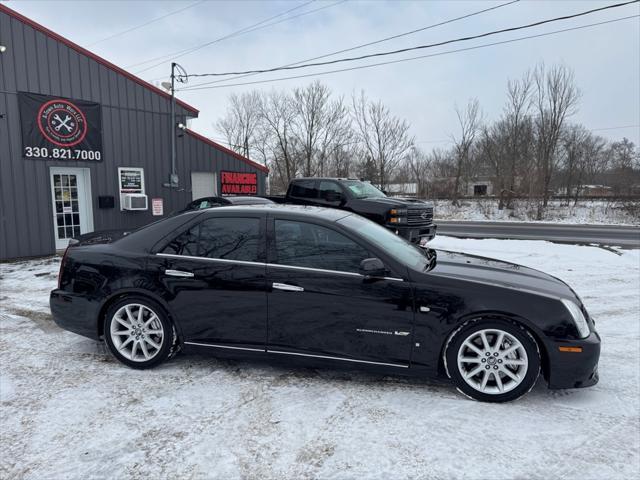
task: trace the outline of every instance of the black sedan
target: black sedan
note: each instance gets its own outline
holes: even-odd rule
[[[182,349],[285,359],[295,362],[353,365],[421,376],[450,378],[461,392],[480,401],[501,402],[516,399],[530,390],[541,372],[551,389],[593,386],[598,381],[599,337],[582,302],[566,283],[541,272],[514,264],[451,252],[421,250],[369,220],[341,210],[288,206],[233,206],[189,212],[157,222],[112,242],[68,247],[61,264],[58,288],[51,293],[50,306],[57,325],[93,339],[103,338],[114,357],[132,368],[150,368],[164,361]]]

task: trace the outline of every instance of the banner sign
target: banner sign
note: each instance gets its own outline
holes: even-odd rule
[[[18,92],[18,97],[21,125],[24,158],[61,160],[102,161],[102,118],[101,107],[99,103],[55,97],[25,92]]]
[[[231,172],[223,171],[221,174],[221,191],[222,195],[257,195],[257,173]]]

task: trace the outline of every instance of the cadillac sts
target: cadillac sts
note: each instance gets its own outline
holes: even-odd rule
[[[189,212],[153,223],[114,241],[79,243],[68,248],[61,263],[58,287],[50,293],[50,305],[55,322],[64,329],[98,340],[103,338],[114,357],[129,367],[143,369],[157,366],[182,350],[275,359],[294,365],[352,366],[421,377],[438,377],[450,382],[466,396],[485,402],[511,401],[530,391],[540,374],[552,389],[585,387],[597,384],[600,341],[592,319],[577,294],[563,281],[531,268],[462,253],[421,249],[372,221],[346,211],[306,206],[261,205],[257,206],[231,206]]]

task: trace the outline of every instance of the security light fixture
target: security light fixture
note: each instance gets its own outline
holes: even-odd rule
[[[7,47],[3,45],[0,45],[0,53],[4,53],[7,49]]]
[[[170,92],[172,88],[172,86],[171,82],[168,82],[164,81],[166,82],[161,82],[161,86],[165,89]]]

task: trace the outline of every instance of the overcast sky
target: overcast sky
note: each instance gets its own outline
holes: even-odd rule
[[[134,73],[159,62],[136,64],[215,40],[299,6],[295,10],[270,22],[306,13],[311,13],[223,40],[176,59],[189,73],[224,72],[284,65],[434,24],[494,6],[507,1],[313,1],[304,0],[278,1],[95,1],[7,1],[6,5]],[[371,98],[382,100],[395,114],[408,120],[421,147],[446,146],[451,134],[457,131],[454,104],[464,105],[470,97],[478,97],[486,119],[497,119],[504,104],[507,79],[517,77],[540,61],[549,64],[563,62],[574,70],[576,82],[583,94],[578,113],[571,119],[612,140],[626,136],[638,145],[640,133],[640,20],[635,17],[616,23],[490,47],[354,71],[254,85],[248,85],[178,93],[179,97],[202,111],[191,128],[212,138],[223,139],[213,125],[224,113],[229,93],[258,89],[288,89],[309,84],[316,77],[329,86],[335,94],[348,96],[362,88]],[[332,57],[351,56],[432,43],[570,14],[610,4],[605,1],[522,1],[482,14],[397,39]],[[579,18],[478,40],[345,65],[250,76],[237,82],[257,81],[452,50],[640,14],[638,3]],[[163,64],[139,74],[141,78],[157,83],[169,76],[171,59],[162,59]],[[180,9],[184,10],[103,42],[98,41]],[[213,79],[190,79],[190,85]]]

